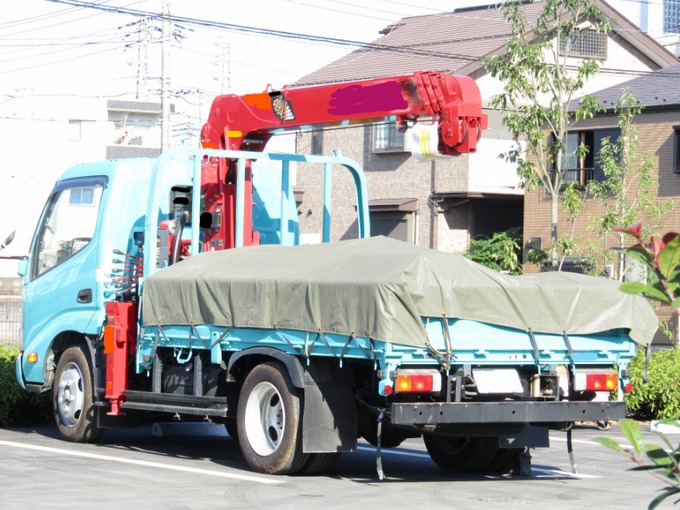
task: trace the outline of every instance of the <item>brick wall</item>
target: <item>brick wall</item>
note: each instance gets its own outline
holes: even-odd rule
[[[638,151],[650,157],[658,176],[658,184],[656,193],[660,200],[676,200],[680,195],[680,174],[674,174],[673,153],[674,125],[678,124],[679,118],[677,112],[647,112],[637,117],[635,122],[639,133]],[[541,237],[544,250],[550,243],[550,197],[543,187],[525,193],[524,226],[524,242],[534,237]],[[594,243],[600,254],[605,249],[616,245],[617,239],[614,235],[604,240],[598,239],[597,233],[593,231],[593,219],[602,216],[604,209],[601,202],[587,198],[585,207],[576,221],[574,233],[577,238],[583,241]],[[578,129],[593,129],[611,127],[616,127],[617,120],[616,116],[599,116],[586,122],[579,123]],[[659,231],[663,232],[680,229],[680,208],[675,207],[673,211],[665,215],[662,219]],[[560,205],[559,212],[558,235],[569,232],[572,226],[567,220],[567,214]],[[598,264],[605,263],[601,255]],[[586,251],[579,254],[588,255],[593,254]],[[527,270],[537,270],[528,266]]]
[[[445,220],[441,218],[441,212],[430,199],[432,192],[454,192],[467,190],[469,161],[467,155],[419,163],[407,152],[374,153],[372,149],[372,129],[369,125],[348,129],[328,129],[323,134],[323,155],[331,155],[334,149],[340,149],[343,156],[355,160],[366,173],[369,199],[394,199],[417,198],[416,225],[415,232],[417,245],[450,251],[453,246],[466,248],[468,239],[466,234],[463,243],[460,231],[447,233]],[[340,170],[333,172],[333,206],[331,239],[336,240],[356,237],[356,204],[353,181],[347,173]],[[323,177],[321,172],[298,165],[297,186],[305,192],[300,209],[300,218],[301,231],[320,235],[322,222],[322,194]],[[308,154],[311,146],[311,134],[303,133],[298,136],[298,152]],[[451,235],[455,237],[455,243],[451,239]],[[438,242],[443,238],[443,245]]]

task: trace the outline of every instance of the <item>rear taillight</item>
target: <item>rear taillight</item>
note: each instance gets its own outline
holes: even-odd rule
[[[615,391],[618,387],[618,374],[614,372],[582,372],[580,373],[576,373],[574,380],[574,386],[576,391]]]
[[[408,369],[397,371],[394,389],[395,393],[426,393],[439,392],[441,389],[441,376],[437,370],[428,370]]]

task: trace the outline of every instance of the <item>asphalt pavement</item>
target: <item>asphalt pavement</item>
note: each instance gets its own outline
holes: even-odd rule
[[[607,436],[626,444],[625,438],[616,424],[606,433],[591,425],[576,426],[573,439],[576,469],[573,474],[567,452],[565,433],[551,433],[551,448],[532,451],[532,472],[530,476],[448,475],[439,470],[430,459],[420,439],[407,440],[400,448],[382,451],[382,464],[386,478],[381,481],[376,473],[376,449],[363,442],[355,453],[344,454],[326,474],[314,476],[269,476],[252,472],[243,459],[238,446],[219,425],[201,424],[176,428],[163,426],[107,430],[99,444],[76,444],[61,441],[55,428],[29,429],[0,429],[0,509],[34,509],[85,508],[138,510],[149,509],[196,510],[219,509],[365,509],[390,508],[486,510],[500,508],[549,509],[643,509],[665,484],[645,472],[632,472],[633,462],[593,441],[595,437]],[[656,436],[644,425],[646,437],[653,440]],[[675,508],[670,500],[658,508]]]

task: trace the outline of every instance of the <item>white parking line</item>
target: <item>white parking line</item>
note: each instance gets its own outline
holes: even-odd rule
[[[598,442],[590,440],[584,440],[572,439],[572,443],[577,444],[583,444],[601,446]],[[567,439],[562,437],[558,437],[550,436],[550,440],[553,441],[563,442],[567,442]]]
[[[64,455],[128,464],[198,474],[268,484],[285,484],[286,482],[282,480],[272,479],[226,472],[161,463],[110,456],[84,452],[73,451],[64,449],[33,445],[15,442],[0,440],[0,446],[28,449]]]
[[[580,473],[574,473],[555,469],[539,468],[532,465],[532,473],[539,473],[553,475],[564,476],[573,478],[584,479],[597,479],[603,477],[596,475],[592,475]]]
[[[428,459],[430,458],[429,454],[411,452],[407,451],[403,451],[391,449],[381,450],[381,454],[387,454],[391,455],[411,457],[418,458],[424,458]],[[358,446],[356,450],[370,452],[375,452],[377,448],[362,446]]]

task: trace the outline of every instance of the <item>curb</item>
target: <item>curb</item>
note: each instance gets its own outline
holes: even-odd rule
[[[676,421],[677,426],[670,425],[662,422],[658,420],[651,421],[650,430],[653,432],[667,434],[680,434],[680,420]]]

